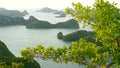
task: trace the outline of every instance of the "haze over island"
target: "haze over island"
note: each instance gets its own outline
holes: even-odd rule
[[[0,7],[7,8],[5,9],[10,9],[14,10],[15,9],[39,9],[45,7],[47,7],[55,9],[63,9],[67,7],[72,7],[71,3],[73,2],[77,3],[75,2],[79,2],[83,4],[84,5],[92,5],[95,0],[0,0]],[[109,0],[111,2],[115,2],[119,4],[116,6],[120,7],[120,0]]]

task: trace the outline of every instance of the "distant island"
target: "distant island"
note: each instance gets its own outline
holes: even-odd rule
[[[13,17],[21,17],[25,16],[27,12],[25,14],[25,10],[23,13],[17,10],[8,10],[4,8],[0,8],[0,14]]]
[[[77,21],[73,19],[63,22],[59,22],[56,24],[52,24],[47,21],[40,21],[35,18],[32,16],[27,20],[27,24],[26,27],[29,28],[65,28],[74,29],[78,29],[79,27],[79,25]]]
[[[45,7],[41,9],[36,11],[37,12],[50,13],[51,13],[58,15],[54,17],[58,18],[66,17],[66,14],[62,11],[58,11],[60,10],[53,9],[46,7]]]
[[[46,7],[43,8],[36,11],[37,12],[50,13],[57,13],[59,11],[57,10]]]
[[[23,25],[27,26],[25,27],[29,29],[38,28],[63,28],[67,29],[65,28],[74,29],[78,29],[79,27],[79,25],[77,21],[73,19],[71,19],[67,21],[63,22],[59,22],[56,24],[51,24],[50,22],[46,21],[39,20],[32,16],[30,16],[28,20],[26,20],[22,17],[15,17],[2,14],[0,14],[0,26],[4,26],[15,25]],[[24,14],[27,14],[27,11],[23,11]]]
[[[0,43],[0,68],[14,68],[12,67],[19,68],[42,68],[40,66],[35,60],[31,61],[30,60],[30,59],[25,58],[27,59],[20,57],[15,57],[9,50],[6,46],[1,40]]]

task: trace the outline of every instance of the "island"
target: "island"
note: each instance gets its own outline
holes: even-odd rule
[[[0,43],[0,68],[41,68],[39,64],[40,63],[38,63],[34,60],[31,61],[30,59],[26,59],[21,57],[15,57],[9,50],[6,46],[1,40]]]
[[[56,28],[61,28],[74,29],[78,29],[79,28],[79,24],[78,21],[74,20],[75,19],[71,19],[69,20],[68,20],[64,22],[59,22],[56,24],[55,25]]]
[[[65,35],[64,36],[62,32],[57,33],[57,38],[67,42],[77,41],[81,38],[85,39],[86,41],[95,43],[99,45],[102,45],[102,43],[98,41],[97,42],[94,38],[96,33],[93,31],[79,30]]]
[[[25,24],[26,21],[25,20],[23,17],[14,17],[8,16],[1,14],[0,15],[0,26],[4,26],[13,25],[21,25]]]
[[[47,21],[41,21],[32,16],[30,16],[28,20],[26,22],[26,28],[30,29],[35,28],[54,28],[54,26],[50,23]]]
[[[36,11],[37,12],[50,13],[55,13],[59,11],[57,10],[46,7],[43,8]]]
[[[55,24],[51,24],[50,22],[46,21],[39,20],[34,17],[35,16],[30,16],[28,20],[26,20],[22,17],[13,17],[1,14],[0,15],[0,26],[4,26],[15,25],[23,25],[27,26],[25,27],[29,29],[40,28],[58,28],[71,29],[78,29],[79,28],[79,24],[76,20],[72,19],[68,20],[64,22],[59,22]]]
[[[4,8],[0,8],[0,14],[13,17],[22,17],[26,15],[26,14],[23,13],[17,10],[8,10]]]
[[[30,28],[28,29],[35,28],[61,28],[74,29],[78,29],[79,27],[79,25],[77,21],[73,19],[63,22],[59,22],[56,24],[51,24],[50,22],[46,21],[40,21],[35,18],[36,17],[31,16],[30,17],[27,21],[27,23],[26,28]]]
[[[63,11],[59,10],[61,11],[58,10],[46,7],[45,7],[41,9],[36,11],[37,12],[50,13],[51,13],[58,15],[54,17],[56,18],[59,18],[66,17],[66,15]]]

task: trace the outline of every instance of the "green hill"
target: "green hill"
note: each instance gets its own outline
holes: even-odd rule
[[[73,41],[77,41],[81,38],[84,38],[86,41],[95,43],[99,45],[102,45],[102,43],[98,41],[97,42],[94,38],[96,33],[92,31],[79,30],[65,35],[63,35],[61,37],[60,32],[57,34],[57,38],[62,40],[65,41],[72,42]],[[62,33],[61,32],[61,34],[62,34]],[[59,36],[60,36],[60,37],[59,38]]]
[[[90,41],[90,40],[93,41],[92,37],[93,38],[95,34],[95,32],[91,31],[79,30],[77,31],[76,31],[72,33],[65,35],[62,37],[62,40],[67,41],[76,41],[80,39],[81,38],[82,38],[86,39]]]
[[[69,20],[64,22],[59,22],[56,24],[52,24],[47,21],[41,21],[36,19],[35,17],[31,16],[30,17],[26,22],[26,27],[30,29],[33,28],[65,28],[74,29],[78,29],[79,27],[79,26],[78,22],[72,19]]]
[[[50,23],[46,21],[41,21],[32,16],[30,16],[30,17],[26,22],[26,28],[30,28],[28,29],[35,28],[54,28],[54,26]]]
[[[0,68],[36,68],[40,68],[40,65],[34,60],[25,59],[20,57],[15,57],[9,50],[6,46],[1,40],[0,42]],[[16,67],[13,67],[14,66]],[[21,67],[21,66],[22,66],[23,67]]]
[[[0,56],[13,57],[15,57],[9,50],[6,46],[1,40],[0,43]]]
[[[78,29],[79,28],[79,24],[76,20],[72,19],[69,20],[64,22],[60,22],[56,24],[55,23],[56,28],[67,28],[71,29],[71,28],[75,29],[73,28]]]

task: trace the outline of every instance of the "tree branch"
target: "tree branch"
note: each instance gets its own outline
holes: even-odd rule
[[[108,68],[109,68],[113,65],[117,63],[118,62],[111,62],[105,67]]]

